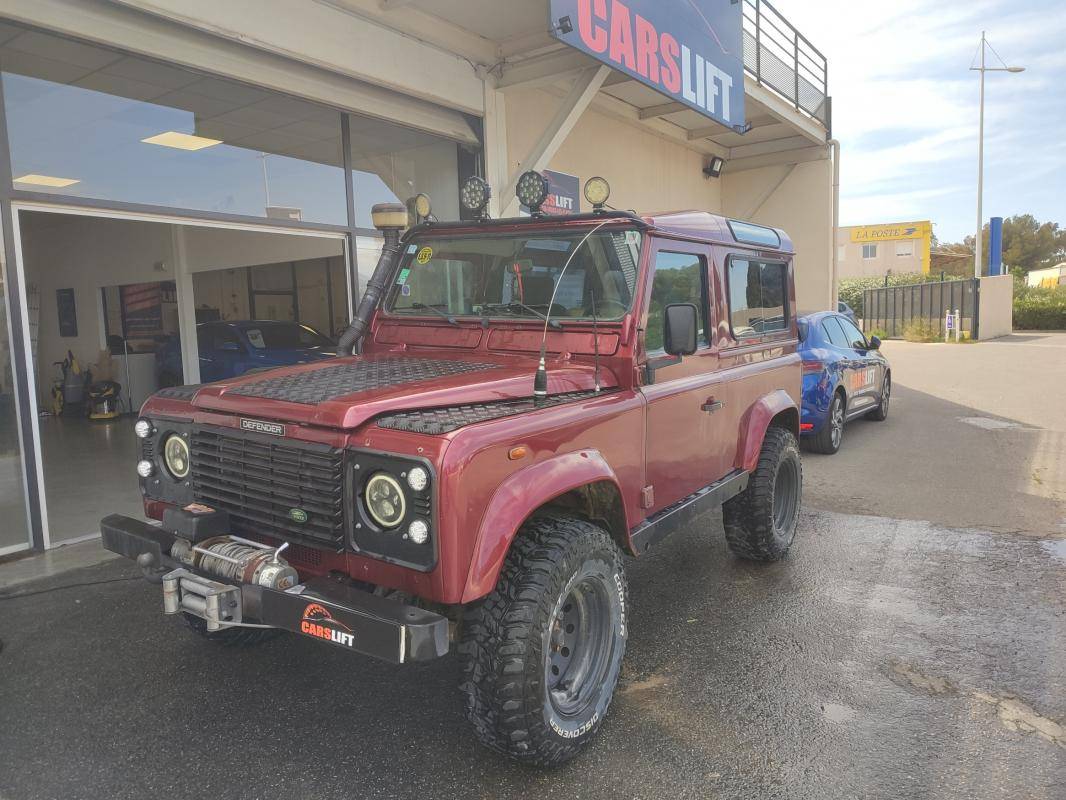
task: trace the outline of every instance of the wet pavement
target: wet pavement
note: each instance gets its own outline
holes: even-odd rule
[[[162,616],[158,587],[134,578],[129,562],[113,561],[16,587],[23,596],[0,600],[0,796],[6,800],[151,797],[298,798],[552,797],[567,798],[1000,798],[1061,798],[1066,777],[1066,554],[1060,539],[941,527],[928,523],[807,510],[791,558],[770,566],[734,560],[725,547],[717,514],[629,565],[633,616],[622,686],[599,737],[578,761],[550,773],[519,767],[477,746],[463,721],[456,659],[397,669],[289,636],[246,651],[229,651],[197,639],[178,621]]]

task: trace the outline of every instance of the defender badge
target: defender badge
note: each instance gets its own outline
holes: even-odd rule
[[[262,433],[278,436],[285,436],[285,425],[279,423],[267,422],[254,419],[240,418],[240,429],[248,431]]]
[[[291,508],[288,513],[289,518],[295,522],[302,524],[307,522],[309,517],[308,513],[304,510],[299,508]]]

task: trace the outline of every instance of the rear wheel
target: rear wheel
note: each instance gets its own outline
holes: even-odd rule
[[[816,452],[824,454],[835,454],[839,449],[841,444],[845,422],[845,404],[844,397],[841,391],[837,391],[833,397],[826,420],[821,430],[808,440],[810,449]]]
[[[891,374],[886,372],[878,405],[872,410],[866,414],[866,418],[875,421],[883,421],[887,418],[891,393]]]
[[[802,467],[796,439],[790,431],[779,427],[770,427],[766,432],[758,463],[751,475],[746,490],[723,505],[723,519],[727,543],[734,554],[746,559],[760,561],[775,561],[781,559],[788,551],[794,539],[798,523],[802,486]]]
[[[592,738],[605,717],[617,683],[627,637],[626,601],[627,590],[620,552],[607,531],[579,517],[533,517],[516,537],[492,594],[470,609],[465,617],[460,651],[464,664],[462,690],[466,696],[467,715],[482,743],[521,761],[546,766],[560,765],[577,755]]]

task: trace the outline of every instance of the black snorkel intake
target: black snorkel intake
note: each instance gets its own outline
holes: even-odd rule
[[[393,270],[402,252],[400,234],[408,223],[408,211],[405,205],[390,203],[373,205],[372,216],[375,227],[382,231],[384,242],[379,259],[351,323],[338,340],[338,356],[348,356],[361,350],[361,342],[366,332],[375,309],[386,291]]]

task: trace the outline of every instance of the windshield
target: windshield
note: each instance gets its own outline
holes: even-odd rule
[[[452,316],[487,316],[541,318],[548,313],[554,319],[619,319],[630,309],[635,289],[641,237],[640,231],[602,231],[587,237],[587,229],[574,232],[461,236],[446,238],[425,238],[408,246],[388,296],[386,308],[393,313],[425,314],[434,312]]]
[[[309,326],[298,324],[265,324],[255,327],[250,327],[243,329],[250,344],[256,349],[308,349],[320,347],[332,347],[333,343],[323,335]]]

